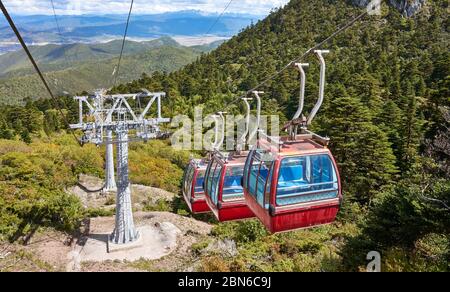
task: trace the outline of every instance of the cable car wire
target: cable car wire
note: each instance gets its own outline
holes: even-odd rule
[[[61,44],[63,44],[63,39],[61,27],[60,27],[58,19],[56,13],[55,5],[53,0],[50,0],[54,17],[54,19],[58,33],[59,39],[60,37]],[[66,59],[66,62],[68,62],[68,60],[66,54],[63,54]],[[63,46],[63,50],[65,53],[65,49]]]
[[[63,53],[64,58],[68,66],[70,63],[66,54],[66,50],[64,42],[61,28],[57,17],[54,2],[53,0],[50,0],[53,12],[54,18],[54,19],[58,33],[62,47]]]
[[[123,38],[121,50],[117,66],[116,65],[115,76],[113,87],[113,88],[116,86],[118,77],[120,73],[120,67],[123,55],[125,45],[131,16],[133,8],[134,2],[134,0],[131,0],[131,2],[128,16],[125,30]]]
[[[233,1],[234,0],[230,0],[228,4],[227,4],[225,8],[208,30],[206,34],[206,35],[210,34],[210,33],[215,26],[216,26],[219,21],[223,16],[228,9],[231,5]]]
[[[246,97],[253,92],[257,90],[269,82],[277,77],[282,73],[289,68],[294,64],[299,62],[321,47],[335,37],[345,31],[351,27],[357,22],[362,19],[369,14],[369,11],[365,11],[341,27],[325,39],[313,47],[309,49],[302,55],[294,59],[275,73],[271,75],[264,80],[253,88],[247,91],[242,95],[238,97],[230,103],[227,103],[225,110],[230,108],[233,105],[240,101],[241,99]]]
[[[0,1],[0,7],[4,15],[15,34],[33,66],[40,78],[49,94],[68,129],[70,129],[70,124],[57,99],[51,90],[44,76],[33,57],[30,51],[22,37],[13,20],[9,14],[6,8],[1,0]],[[78,139],[73,130],[71,130],[72,135],[80,146],[82,146],[82,144]]]

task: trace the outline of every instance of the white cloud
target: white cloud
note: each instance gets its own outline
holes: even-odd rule
[[[147,14],[186,10],[200,10],[206,12],[217,13],[221,13],[230,0],[135,0],[134,13],[139,14]],[[124,14],[129,11],[130,0],[53,0],[57,14]],[[268,14],[271,9],[286,4],[290,0],[235,0],[231,5],[227,11],[233,13],[262,14]],[[14,14],[52,14],[51,4],[50,0],[3,0],[5,6]]]

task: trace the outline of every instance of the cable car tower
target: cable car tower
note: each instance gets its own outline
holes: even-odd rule
[[[107,115],[107,109],[105,109],[105,96],[106,90],[100,89],[95,91],[93,95],[88,98],[84,97],[75,97],[79,102],[80,108],[79,112],[80,116],[79,118],[81,122],[83,119],[83,102],[87,104],[89,109],[89,114],[95,118],[98,118],[97,122],[101,123],[102,119]],[[114,152],[112,140],[113,134],[112,130],[107,130],[105,140],[106,138],[105,165],[105,182],[103,187],[102,192],[110,192],[117,191],[117,186],[115,177],[114,162]]]
[[[107,145],[107,163],[106,167],[107,177],[114,179],[112,156],[113,144],[117,145],[117,188],[115,228],[109,239],[112,244],[125,244],[133,242],[139,238],[139,234],[135,229],[132,211],[131,192],[129,177],[128,152],[128,143],[134,141],[147,141],[151,139],[163,138],[168,135],[159,128],[161,124],[170,122],[170,120],[161,116],[161,99],[165,97],[165,93],[159,92],[155,93],[147,92],[135,94],[127,94],[107,95],[102,92],[98,92],[93,96],[78,96],[74,98],[79,104],[79,123],[71,125],[72,129],[83,131],[82,143],[89,143],[97,145]],[[141,106],[141,100],[148,100],[147,105],[143,110],[135,111],[130,105],[131,101],[136,102]],[[157,118],[148,118],[147,116],[152,106],[157,101]],[[86,104],[88,111],[85,120],[84,108]]]

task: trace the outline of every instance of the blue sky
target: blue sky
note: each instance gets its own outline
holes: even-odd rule
[[[186,10],[198,10],[210,13],[221,13],[230,0],[135,0],[134,13],[139,14],[157,13]],[[130,0],[53,0],[58,14],[123,14],[128,12]],[[234,0],[227,12],[234,13],[240,13],[262,15],[268,14],[271,9],[286,4],[290,0]],[[50,0],[2,0],[6,7],[14,14],[52,14],[51,4]]]

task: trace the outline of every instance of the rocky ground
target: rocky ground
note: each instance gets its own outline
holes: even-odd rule
[[[80,234],[75,236],[69,236],[50,229],[42,229],[37,232],[26,246],[4,243],[0,244],[0,271],[195,271],[199,269],[198,255],[192,252],[192,245],[209,238],[212,227],[209,223],[196,220],[188,216],[183,216],[169,212],[141,211],[152,208],[152,204],[159,204],[160,200],[169,202],[176,199],[176,195],[162,190],[138,185],[132,185],[135,224],[143,235],[138,247],[106,253],[106,236],[114,229],[114,216],[92,218],[85,220]],[[114,210],[115,193],[101,193],[103,183],[101,179],[88,176],[81,176],[79,185],[67,191],[79,196],[86,208],[91,209]],[[222,249],[227,252],[233,252],[233,243],[216,242],[204,248]]]
[[[115,192],[103,192],[102,189],[104,184],[102,180],[96,177],[85,175],[81,175],[78,184],[66,191],[79,197],[85,207],[93,209],[103,209],[107,210],[115,208]],[[135,210],[142,210],[147,205],[154,205],[161,201],[165,201],[169,202],[175,199],[176,195],[161,189],[132,184],[132,197],[133,205]]]

